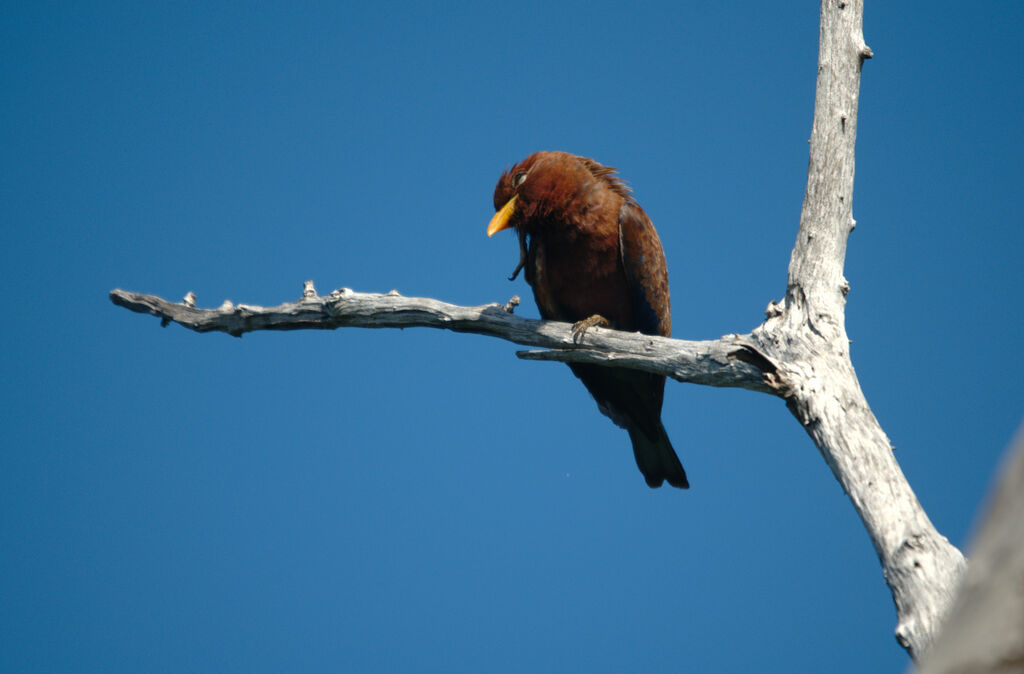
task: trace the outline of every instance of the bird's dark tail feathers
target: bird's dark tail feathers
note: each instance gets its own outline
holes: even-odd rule
[[[658,422],[658,435],[654,440],[647,436],[641,428],[635,426],[628,429],[634,452],[636,462],[648,485],[653,488],[660,487],[664,481],[675,487],[685,489],[690,487],[684,470],[679,459],[670,442],[663,425]]]

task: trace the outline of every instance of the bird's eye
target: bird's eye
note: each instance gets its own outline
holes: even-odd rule
[[[521,172],[516,174],[513,178],[513,188],[518,188],[524,181],[526,177],[526,172]]]

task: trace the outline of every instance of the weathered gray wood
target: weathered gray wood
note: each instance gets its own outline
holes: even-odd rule
[[[1024,427],[1021,427],[1004,461],[1004,467],[994,487],[982,524],[971,549],[971,561],[956,599],[934,645],[923,658],[919,674],[1014,674],[1024,671]]]
[[[267,307],[226,302],[216,309],[201,309],[187,302],[173,303],[156,296],[117,290],[109,294],[113,303],[139,313],[148,313],[161,318],[164,325],[175,322],[198,332],[223,332],[236,336],[256,330],[334,329],[342,327],[385,328],[428,327],[494,336],[522,345],[561,350],[520,353],[522,357],[539,360],[544,359],[619,365],[664,374],[680,381],[723,387],[735,387],[772,393],[760,369],[744,361],[747,344],[742,336],[730,335],[717,340],[687,341],[598,328],[588,329],[583,340],[584,348],[574,343],[571,324],[527,319],[511,314],[518,297],[504,306],[498,303],[469,307],[450,304],[435,299],[405,297],[394,291],[386,294],[362,293],[343,288],[321,298],[312,292],[296,302]],[[312,289],[312,282],[306,282],[306,290]]]
[[[823,0],[821,7],[818,69],[807,186],[797,238],[792,252],[786,296],[782,303],[770,308],[768,320],[751,335],[762,353],[779,367],[774,378],[790,409],[816,444],[860,516],[876,550],[898,611],[897,639],[916,659],[927,649],[954,594],[965,564],[962,554],[937,532],[908,484],[893,455],[891,445],[862,393],[850,358],[844,311],[849,285],[843,275],[847,240],[854,227],[852,204],[859,87],[862,63],[873,54],[862,39],[863,0]]]
[[[115,289],[110,295],[115,304],[173,321],[200,332],[220,330],[237,336],[252,330],[327,329],[342,327],[431,327],[484,334],[547,350],[519,352],[524,359],[598,363],[661,373],[684,382],[745,388],[779,395],[811,437],[860,516],[880,560],[898,612],[897,639],[916,659],[928,648],[949,605],[965,565],[962,554],[936,531],[900,470],[888,440],[862,393],[851,361],[844,312],[849,285],[843,276],[847,240],[854,226],[852,204],[858,96],[862,62],[872,56],[862,37],[863,0],[822,0],[818,73],[807,186],[797,239],[791,256],[786,294],[781,303],[770,303],[765,322],[748,334],[707,341],[676,340],[592,328],[580,345],[574,344],[569,324],[521,319],[510,314],[515,303],[462,307],[431,299],[338,291],[320,298],[309,282],[300,301],[268,308],[227,304],[213,311],[194,308],[194,295],[181,304]]]

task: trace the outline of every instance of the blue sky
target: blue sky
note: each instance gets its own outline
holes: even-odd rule
[[[4,413],[0,473],[0,670],[11,671],[865,672],[903,670],[908,659],[892,638],[896,614],[866,534],[814,446],[777,398],[669,383],[663,418],[693,484],[691,491],[649,490],[634,466],[627,436],[607,422],[565,366],[518,361],[508,342],[425,330],[200,335],[113,307],[106,296],[114,286],[178,298],[193,289],[200,305],[273,304],[297,298],[310,277],[323,293],[342,286],[480,304],[522,295],[521,315],[538,315],[523,280],[505,280],[518,258],[513,236],[485,237],[494,183],[505,167],[538,149],[566,149],[618,167],[659,229],[669,263],[675,336],[696,339],[752,330],[769,301],[782,296],[805,183],[817,47],[817,8],[810,3],[549,4],[55,3],[8,3],[0,20],[2,287],[8,308],[0,366]],[[921,502],[940,531],[961,546],[1021,414],[1024,224],[1021,213],[1024,10],[1019,3],[867,3],[864,37],[875,53],[862,80],[847,325],[860,382]]]

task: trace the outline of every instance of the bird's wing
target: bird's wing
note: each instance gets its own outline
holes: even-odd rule
[[[633,314],[639,331],[646,334],[668,336],[671,331],[670,303],[666,261],[659,238],[650,220],[641,207],[630,199],[621,206],[619,217],[619,236],[621,260],[629,288]]]

